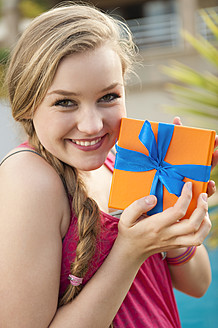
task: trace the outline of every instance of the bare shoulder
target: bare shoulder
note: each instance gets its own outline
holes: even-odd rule
[[[52,167],[42,158],[38,155],[30,152],[22,152],[13,155],[4,162],[0,168],[0,238],[1,242],[0,253],[1,262],[0,267],[0,288],[1,292],[0,305],[0,315],[2,326],[6,327],[48,327],[56,311],[57,307],[59,289],[62,252],[62,238],[68,227],[70,213],[68,200],[61,180]],[[9,286],[13,293],[9,293]]]
[[[50,164],[46,162],[43,158],[36,153],[28,151],[24,151],[27,149],[17,148],[12,151],[8,154],[8,158],[4,161],[0,167],[0,198],[10,203],[12,207],[28,203],[30,207],[34,208],[39,206],[42,209],[48,210],[49,204],[52,204],[53,211],[55,215],[53,217],[53,225],[55,223],[61,227],[61,234],[65,234],[69,221],[70,210],[68,198],[62,182],[59,176],[51,166]]]

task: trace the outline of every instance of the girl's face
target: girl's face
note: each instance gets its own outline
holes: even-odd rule
[[[34,126],[38,137],[43,146],[51,153],[62,161],[81,170],[87,171],[99,168],[104,162],[108,153],[113,146],[118,136],[121,118],[125,116],[126,112],[122,68],[120,59],[116,52],[107,46],[103,46],[96,49],[80,54],[74,54],[63,58],[58,67],[54,80],[45,97],[35,112],[33,119]]]

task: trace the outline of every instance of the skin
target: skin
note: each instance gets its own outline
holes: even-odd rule
[[[77,168],[82,171],[88,171],[99,168],[104,162],[108,153],[113,146],[118,137],[121,118],[126,115],[124,89],[121,63],[117,54],[111,49],[107,47],[102,47],[92,52],[86,52],[82,54],[71,55],[63,59],[58,68],[52,85],[49,89],[46,96],[38,108],[33,118],[33,122],[38,136],[42,144],[54,155],[66,163]],[[79,146],[74,142],[94,142],[100,139],[102,139],[96,144],[91,147]],[[49,122],[45,129],[45,122]],[[89,75],[84,68],[88,69]]]
[[[172,254],[182,253],[183,247],[198,245],[196,255],[186,264],[177,268],[171,268],[172,281],[177,288],[196,297],[203,295],[210,284],[211,276],[209,261],[202,243],[210,231],[211,224],[207,214],[208,207],[205,193],[200,195],[196,209],[188,220],[177,221],[184,216],[192,196],[192,187],[186,183],[175,206],[148,218],[144,214],[156,205],[156,196],[148,196],[138,200],[125,209],[120,219],[117,238],[108,257],[96,273],[83,289],[76,299],[57,310],[57,303],[59,286],[62,240],[68,228],[70,217],[69,203],[61,181],[52,167],[36,154],[26,152],[10,157],[0,168],[0,203],[5,205],[0,207],[0,237],[1,241],[0,256],[2,260],[0,274],[0,322],[3,327],[44,328],[49,327],[82,328],[107,328],[116,314],[132,283],[141,265],[151,255],[165,250]],[[77,167],[82,175],[87,186],[88,192],[97,202],[102,210],[107,211],[108,195],[110,187],[111,175],[103,163],[118,134],[121,117],[125,116],[124,93],[122,71],[119,56],[109,48],[105,46],[88,53],[67,57],[61,62],[54,80],[44,100],[37,109],[33,119],[37,133],[43,145],[56,156],[69,164]],[[70,102],[65,100],[57,106],[57,99],[48,94],[61,88],[71,93]],[[103,136],[103,142],[97,143],[96,149],[80,147],[69,140],[89,142]],[[119,98],[111,98],[111,93],[119,93]],[[101,91],[108,87],[106,93]],[[213,159],[217,162],[217,154]]]

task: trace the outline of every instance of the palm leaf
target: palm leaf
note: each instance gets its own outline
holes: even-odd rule
[[[201,36],[199,34],[198,39],[192,36],[189,32],[185,31],[182,31],[182,35],[197,51],[207,59],[214,65],[217,67],[218,67],[218,59],[217,61],[218,55],[218,50],[209,42]]]
[[[211,92],[217,93],[218,95],[218,78],[212,75],[211,73],[207,72],[203,74],[199,73],[187,66],[178,62],[174,62],[171,67],[162,66],[162,71],[167,75],[175,79],[180,82],[205,89]]]
[[[180,105],[178,106],[167,106],[167,111],[171,111],[179,113],[187,113],[195,115],[196,118],[201,117],[204,121],[207,117],[207,124],[213,129],[217,129],[218,115],[218,79],[216,75],[208,72],[204,73],[196,71],[186,65],[179,63],[175,63],[170,67],[163,67],[162,69],[164,73],[172,78],[176,82],[167,84],[167,88]],[[190,33],[182,31],[182,35],[193,47],[200,55],[217,68],[218,66],[218,50],[209,42],[201,36],[197,38],[193,37]],[[200,12],[201,16],[207,26],[218,41],[218,15],[213,10],[208,10],[206,14],[205,10]],[[213,222],[213,226],[212,231],[207,241],[208,246],[213,247],[218,247],[218,213],[217,210],[210,215]],[[216,167],[212,172],[212,177],[218,185],[218,168]]]
[[[190,100],[190,101],[200,103],[200,104],[208,106],[213,107],[217,110],[218,104],[218,95],[211,92],[206,92],[202,90],[196,90],[188,88],[190,87],[185,87],[180,85],[172,84],[169,83],[167,86],[168,90],[169,90],[175,94],[173,95],[179,97],[182,99],[184,98]]]
[[[218,40],[218,28],[217,26],[218,22],[218,18],[216,12],[213,10],[208,10],[208,14],[203,10],[198,11],[200,12],[202,18],[206,24],[217,40]]]
[[[177,112],[182,113],[188,113],[200,116],[204,118],[215,120],[217,120],[217,113],[207,112],[200,110],[197,108],[185,106],[184,107],[180,106],[173,106],[165,105],[164,107],[167,112],[171,112],[173,113]]]

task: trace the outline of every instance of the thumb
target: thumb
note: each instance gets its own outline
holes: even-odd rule
[[[135,201],[124,210],[121,216],[121,220],[125,222],[125,224],[131,226],[135,224],[135,223],[140,217],[141,216],[149,211],[155,206],[157,202],[157,198],[153,195],[149,195],[149,196],[144,197]]]

